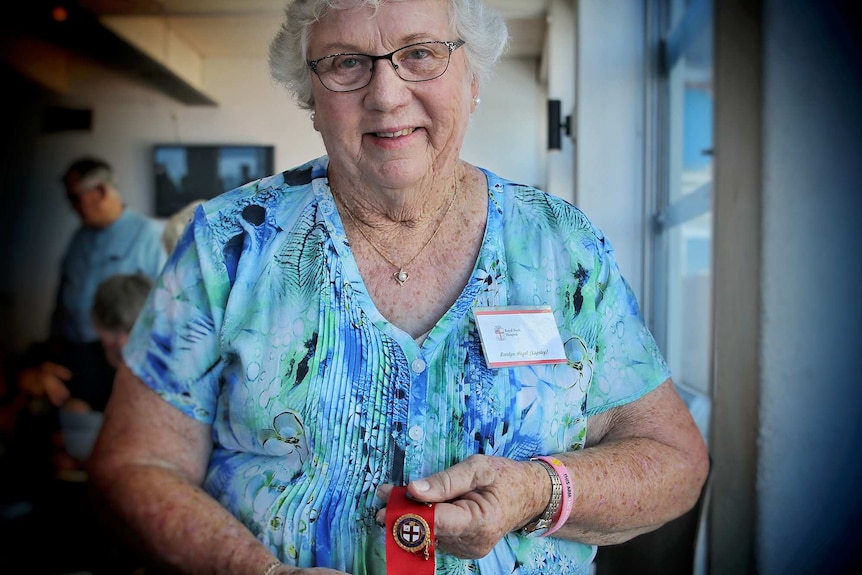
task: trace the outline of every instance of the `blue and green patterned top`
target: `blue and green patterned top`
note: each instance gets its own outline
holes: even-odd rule
[[[635,297],[620,274],[609,243],[578,209],[558,198],[488,173],[488,216],[484,239],[471,277],[458,299],[420,344],[387,321],[375,307],[358,270],[326,178],[328,159],[324,156],[295,169],[250,183],[202,205],[171,257],[135,327],[125,353],[126,362],[143,381],[188,416],[212,426],[214,446],[204,488],[239,519],[284,562],[302,567],[326,566],[358,575],[384,575],[384,529],[374,521],[381,504],[374,492],[380,483],[402,483],[432,474],[478,453],[524,460],[532,456],[582,449],[588,416],[642,397],[669,377],[669,371],[641,317]],[[564,342],[569,363],[494,369],[487,368],[472,312],[475,306],[551,305]],[[587,572],[596,548],[557,538],[526,538],[511,532],[484,558],[468,562],[437,552],[437,574],[514,575]]]

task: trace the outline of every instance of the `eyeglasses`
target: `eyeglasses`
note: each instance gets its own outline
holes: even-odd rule
[[[387,54],[378,56],[356,53],[339,53],[308,61],[308,65],[317,76],[324,87],[332,92],[349,92],[365,88],[372,80],[375,64],[379,60],[389,60],[398,76],[404,81],[413,82],[421,82],[438,78],[446,72],[453,52],[464,44],[463,40],[455,41],[433,41],[410,44]]]

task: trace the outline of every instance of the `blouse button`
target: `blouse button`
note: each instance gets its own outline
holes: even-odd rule
[[[413,426],[409,429],[408,434],[412,440],[417,441],[421,440],[424,436],[424,430],[418,426]]]
[[[422,373],[426,368],[426,362],[418,357],[417,359],[413,360],[411,367],[415,373]]]

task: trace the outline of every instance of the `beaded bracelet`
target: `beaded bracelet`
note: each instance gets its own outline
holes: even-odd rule
[[[539,456],[534,458],[545,462],[552,466],[560,479],[562,486],[562,500],[559,514],[555,522],[542,536],[547,537],[559,529],[568,519],[572,510],[574,501],[573,492],[573,488],[570,476],[566,467],[559,459],[551,456]]]
[[[274,561],[273,563],[269,564],[263,572],[262,575],[272,575],[272,573],[274,573],[276,569],[282,565],[281,561]]]

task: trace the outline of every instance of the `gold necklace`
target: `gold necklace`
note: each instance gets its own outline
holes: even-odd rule
[[[409,274],[405,269],[423,253],[437,235],[441,228],[443,223],[456,200],[459,191],[458,184],[457,171],[453,187],[453,195],[441,219],[433,233],[418,252],[405,264],[399,265],[392,261],[364,231],[359,221],[347,205],[342,201],[343,206],[359,232],[371,246],[384,260],[398,270],[391,275],[401,287],[409,278]],[[330,179],[330,188],[335,196],[335,190]]]

